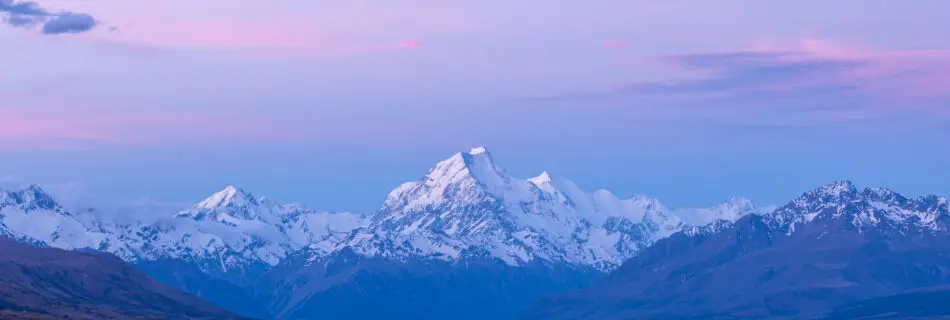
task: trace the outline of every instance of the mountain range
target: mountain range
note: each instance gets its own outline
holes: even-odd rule
[[[668,209],[656,199],[640,195],[620,198],[605,190],[583,191],[570,181],[544,172],[527,180],[513,177],[500,167],[485,148],[475,148],[440,161],[418,179],[396,187],[373,214],[319,211],[299,204],[283,204],[230,185],[194,205],[148,220],[103,218],[96,210],[67,209],[38,186],[0,192],[0,235],[25,245],[107,253],[122,259],[158,281],[248,317],[271,319],[368,319],[391,318],[436,319],[555,319],[796,318],[837,319],[844,315],[937,314],[945,310],[918,307],[920,312],[881,309],[875,304],[886,300],[910,307],[909,297],[939,298],[950,280],[948,241],[948,200],[937,196],[907,197],[885,188],[859,188],[844,180],[810,190],[781,207],[760,207],[738,196],[708,209]]]
[[[576,292],[548,297],[534,304],[522,315],[522,319],[731,319],[752,318],[829,319],[909,319],[919,317],[950,316],[950,310],[936,306],[921,307],[921,303],[911,304],[911,298],[932,299],[946,296],[946,289],[932,290],[950,283],[950,212],[947,199],[934,196],[909,198],[887,189],[875,188],[858,189],[850,182],[842,181],[815,188],[772,212],[748,215],[734,222],[724,222],[690,229],[659,241],[625,263],[602,282]],[[894,303],[890,306],[875,303]]]
[[[420,179],[400,185],[389,194],[378,211],[370,215],[314,210],[298,204],[281,204],[231,185],[189,208],[170,213],[155,221],[102,219],[92,210],[68,210],[36,185],[19,190],[0,191],[0,232],[19,241],[69,250],[93,250],[114,254],[160,281],[247,316],[283,319],[381,318],[395,315],[418,318],[440,318],[466,304],[474,311],[454,317],[472,319],[513,317],[529,302],[545,294],[582,288],[595,282],[656,241],[685,230],[719,221],[731,221],[750,214],[768,212],[771,208],[758,208],[748,199],[734,198],[723,204],[707,209],[669,209],[653,198],[639,195],[623,199],[603,190],[585,192],[569,181],[544,172],[530,179],[513,178],[497,165],[489,152],[480,146],[440,161]]]

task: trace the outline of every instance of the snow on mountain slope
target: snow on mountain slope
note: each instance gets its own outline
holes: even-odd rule
[[[308,247],[316,259],[348,247],[363,255],[408,259],[421,257],[453,261],[468,257],[494,257],[512,265],[540,262],[553,262],[609,270],[654,242],[693,225],[704,225],[717,221],[732,221],[750,213],[762,212],[748,199],[736,198],[714,208],[670,210],[654,198],[638,195],[624,200],[605,190],[586,192],[570,181],[546,173],[527,179],[513,178],[497,165],[486,148],[479,147],[439,162],[420,180],[403,184],[390,193],[379,211],[371,218],[351,213],[332,213],[313,210],[297,204],[279,204],[230,185],[187,209],[169,213],[156,221],[103,218],[94,211],[68,211],[35,185],[20,191],[0,192],[0,216],[10,232],[65,249],[87,248],[110,252],[128,261],[182,260],[196,262],[204,271],[240,269],[254,265],[268,268],[294,252]],[[140,205],[120,207],[127,212],[151,211],[155,208],[136,210]]]
[[[765,209],[753,214],[759,215],[772,228],[788,235],[795,233],[802,226],[816,222],[840,221],[859,232],[870,230],[881,232],[895,231],[901,234],[923,231],[934,232],[948,229],[950,221],[950,199],[933,195],[918,197],[907,197],[887,188],[870,188],[858,189],[851,181],[836,181],[818,187],[804,193],[784,206]],[[732,226],[727,220],[687,229],[687,235],[710,235]],[[726,210],[731,213],[737,210]]]
[[[735,222],[721,222],[689,229],[641,252],[613,273],[608,281],[602,281],[580,291],[543,299],[530,308],[520,319],[646,319],[777,318],[812,319],[842,305],[851,306],[854,301],[945,285],[950,274],[945,266],[950,264],[950,210],[947,199],[936,196],[908,197],[884,188],[857,188],[849,181],[839,181],[824,185],[807,192],[771,213],[749,215]],[[908,319],[913,317],[890,314],[877,319]],[[935,299],[923,304],[939,304]],[[843,316],[835,319],[858,319]]]
[[[18,240],[20,240],[24,237],[20,235],[11,230],[1,221],[0,222],[0,237],[13,239]]]
[[[722,219],[733,220],[758,210],[749,200],[735,198],[727,204],[707,209],[670,210],[655,199],[643,196],[620,199],[604,189],[587,193],[568,180],[553,177],[546,172],[529,179],[512,178],[496,165],[490,153],[482,146],[466,152],[456,154],[438,163],[420,180],[402,184],[391,192],[368,226],[355,232],[340,243],[320,243],[313,245],[313,260],[348,246],[360,254],[398,259],[421,257],[451,261],[474,255],[486,253],[511,265],[519,265],[536,261],[565,263],[578,266],[591,267],[604,271],[612,269],[641,249],[684,228],[692,223],[705,224]],[[688,222],[678,215],[689,216]]]
[[[912,230],[936,230],[948,227],[939,220],[950,217],[950,202],[945,198],[932,195],[923,197],[909,198],[886,188],[866,188],[859,190],[851,181],[836,181],[807,192],[786,205],[765,216],[771,226],[791,234],[800,226],[818,219],[846,219],[849,224],[860,230],[875,228],[879,229],[892,229],[901,232]]]
[[[38,186],[31,185],[21,190],[13,191],[0,191],[0,217],[8,229],[20,238],[24,237],[42,242],[50,246],[66,249],[78,249],[87,248],[112,252],[120,256],[130,257],[132,253],[130,248],[122,240],[122,231],[113,229],[87,217],[78,217],[68,212],[54,200],[51,196]]]
[[[746,215],[756,213],[767,213],[775,210],[775,206],[763,207],[758,207],[749,199],[738,197],[732,197],[727,202],[711,208],[689,209],[679,209],[674,211],[674,214],[678,216],[688,224],[700,226],[707,225],[720,220],[734,221]]]
[[[297,204],[284,205],[275,203],[263,197],[256,197],[246,191],[230,186],[191,207],[176,214],[174,219],[143,227],[144,238],[153,240],[143,253],[148,259],[169,258],[206,259],[221,259],[221,265],[223,269],[244,264],[262,262],[272,267],[289,254],[312,243],[335,238],[365,223],[364,217],[351,213],[331,213],[312,210]]]
[[[188,209],[177,213],[170,212],[166,218],[153,222],[139,222],[119,223],[101,217],[94,210],[69,212],[60,205],[46,192],[34,185],[18,191],[0,191],[0,221],[15,238],[26,237],[54,247],[66,249],[90,249],[109,252],[131,262],[146,260],[177,259],[200,261],[203,266],[215,266],[225,271],[231,268],[241,268],[251,264],[275,265],[288,254],[312,243],[337,237],[365,223],[365,217],[350,213],[332,213],[312,210],[297,204],[281,205],[230,186]],[[122,210],[137,211],[126,205]]]

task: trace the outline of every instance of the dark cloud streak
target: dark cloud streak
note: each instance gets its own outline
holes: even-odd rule
[[[37,2],[29,1],[5,0],[0,0],[0,25],[4,24],[16,28],[33,29],[39,26],[40,31],[44,34],[50,35],[67,34],[75,34],[89,31],[97,27],[99,23],[95,18],[88,14],[66,11],[53,12],[43,8]]]
[[[655,82],[639,83],[623,88],[630,93],[660,93],[675,94],[713,92],[735,92],[752,93],[764,89],[771,92],[770,86],[789,86],[780,92],[794,92],[798,89],[812,91],[817,88],[830,87],[841,90],[841,84],[827,82],[828,78],[868,66],[868,61],[832,59],[812,59],[798,52],[728,52],[721,53],[686,54],[664,57],[665,61],[681,68],[711,72],[712,77],[669,82]]]
[[[55,17],[45,23],[41,31],[46,34],[54,34],[79,33],[88,31],[94,28],[97,24],[96,20],[91,16],[87,14],[75,13],[70,13],[61,15]]]
[[[891,85],[902,80],[912,84],[924,83],[917,74],[896,73],[882,66],[905,70],[906,61],[892,58],[901,54],[913,58],[921,54],[900,52],[841,54],[827,54],[802,50],[740,51],[674,54],[659,56],[653,61],[680,70],[691,71],[693,75],[657,81],[642,81],[619,86],[606,91],[569,94],[536,98],[529,101],[550,103],[557,102],[575,106],[588,106],[596,104],[622,106],[640,118],[661,119],[677,119],[703,128],[716,123],[723,128],[755,134],[772,129],[777,131],[825,129],[839,127],[846,124],[856,127],[894,128],[886,122],[897,114],[918,120],[936,114],[931,109],[947,100],[931,99],[913,100],[914,107],[922,111],[907,113],[908,108],[901,105],[910,103],[899,89],[891,90]]]

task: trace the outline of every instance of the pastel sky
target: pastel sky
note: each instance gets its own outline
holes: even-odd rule
[[[622,197],[647,193],[674,207],[713,205],[737,194],[764,204],[779,204],[818,184],[847,179],[864,186],[886,186],[911,195],[950,194],[950,4],[945,0],[652,1],[648,0],[561,1],[307,0],[256,1],[0,0],[0,178],[33,183],[77,186],[117,199],[148,197],[169,201],[195,201],[231,183],[280,200],[302,202],[321,209],[372,212],[395,185],[421,177],[436,161],[475,146],[486,145],[500,165],[517,177],[531,177],[544,170],[571,179],[586,189],[607,188]]]

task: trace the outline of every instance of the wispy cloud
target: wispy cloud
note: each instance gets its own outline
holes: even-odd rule
[[[693,72],[696,77],[659,82],[638,83],[626,88],[629,92],[682,94],[697,93],[739,94],[760,93],[789,94],[848,91],[875,98],[922,99],[947,98],[950,94],[944,87],[950,80],[950,50],[887,50],[844,45],[829,41],[806,39],[791,45],[762,45],[750,50],[677,54],[659,57],[661,62]]]
[[[325,51],[330,48],[324,35],[308,28],[304,25],[300,25],[290,22],[273,22],[269,21],[260,25],[251,25],[241,22],[222,20],[210,20],[206,21],[182,22],[167,26],[157,22],[130,27],[127,36],[133,39],[137,38],[149,44],[171,47],[238,48],[266,48],[312,52]]]
[[[696,126],[717,125],[724,128],[748,128],[784,130],[791,128],[833,128],[838,131],[849,130],[859,132],[888,128],[904,130],[910,123],[917,127],[929,126],[950,120],[950,90],[946,89],[950,79],[950,50],[899,50],[846,45],[833,41],[806,39],[790,43],[767,43],[736,50],[685,52],[657,55],[641,60],[649,63],[641,66],[666,68],[673,75],[657,80],[634,81],[601,91],[578,92],[526,100],[554,104],[582,105],[588,108],[593,105],[611,106],[645,119],[667,119]]]
[[[277,8],[260,1],[243,3],[237,8],[229,0],[212,0],[200,1],[173,0],[147,5],[116,3],[109,8],[101,7],[102,12],[118,12],[113,7],[121,7],[123,14],[108,17],[110,21],[122,27],[122,33],[109,35],[111,40],[143,44],[180,51],[208,51],[247,54],[257,57],[275,58],[359,56],[394,52],[404,47],[418,46],[420,42],[407,39],[411,36],[428,39],[467,34],[484,27],[465,7],[454,4],[417,6],[398,2],[381,4],[353,3],[348,2],[320,4],[293,0],[295,5]],[[203,12],[200,14],[182,14],[183,10],[190,13]]]
[[[670,63],[678,67],[692,70],[697,76],[693,78],[668,80],[669,81],[637,83],[628,87],[631,92],[642,93],[670,93],[674,94],[693,93],[711,93],[728,94],[767,91],[779,92],[789,90],[833,86],[838,89],[850,89],[854,84],[840,82],[840,75],[846,73],[855,71],[867,65],[864,61],[812,59],[795,52],[770,52],[739,51],[735,52],[684,54],[663,57],[664,62]]]
[[[415,38],[411,38],[411,39],[403,41],[400,44],[401,47],[408,48],[416,48],[420,46],[422,44]]]
[[[97,27],[100,23],[89,14],[67,11],[60,11],[54,12],[40,6],[37,2],[29,1],[7,0],[0,0],[0,23],[17,28],[32,29],[38,29],[44,34],[50,35],[65,34],[73,34],[87,32]]]
[[[125,28],[123,34],[109,37],[123,44],[166,51],[199,51],[221,52],[241,54],[259,58],[316,57],[330,57],[369,54],[398,49],[393,44],[376,43],[347,39],[341,39],[304,22],[294,21],[260,21],[259,25],[253,25],[242,22],[225,20],[185,21],[170,25],[145,19],[139,24]]]
[[[365,119],[350,119],[343,121],[321,117],[301,115],[296,119],[289,119],[271,114],[248,111],[215,112],[211,111],[163,110],[136,108],[91,108],[70,106],[58,108],[0,108],[0,147],[36,149],[71,149],[105,145],[145,145],[195,142],[199,143],[290,142],[318,141],[343,136],[369,141],[379,138],[384,139],[408,128],[390,122]]]

